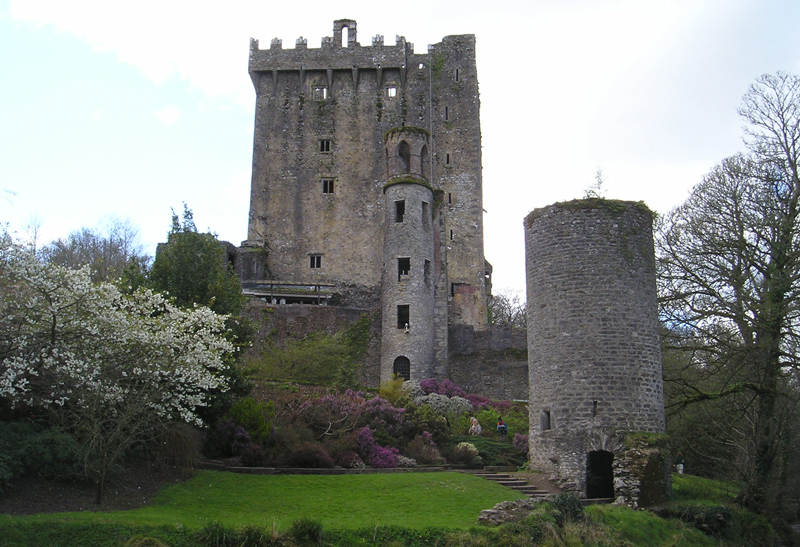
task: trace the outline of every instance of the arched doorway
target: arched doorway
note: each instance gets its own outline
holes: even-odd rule
[[[410,380],[410,361],[408,357],[402,356],[398,356],[394,361],[393,370],[393,374],[398,377],[402,377],[405,381]]]
[[[589,452],[587,456],[586,479],[586,495],[588,499],[607,498],[614,498],[613,467],[613,453],[603,450]]]

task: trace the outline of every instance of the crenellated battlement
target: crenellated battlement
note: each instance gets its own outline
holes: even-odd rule
[[[410,57],[414,55],[414,44],[407,42],[404,36],[397,36],[395,46],[384,45],[384,35],[377,35],[372,38],[372,46],[361,46],[357,40],[356,21],[348,19],[334,20],[333,36],[323,37],[319,48],[309,48],[307,39],[301,36],[296,40],[294,49],[283,49],[283,41],[278,38],[272,38],[269,49],[260,49],[258,40],[251,38],[249,68],[250,73],[259,72],[289,70],[366,69],[405,68],[408,64]],[[347,42],[343,43],[343,30],[347,28]]]

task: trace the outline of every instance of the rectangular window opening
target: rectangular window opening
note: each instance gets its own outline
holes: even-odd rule
[[[395,222],[401,223],[404,222],[405,208],[405,201],[395,201]]]
[[[402,257],[398,259],[398,282],[404,277],[409,276],[410,272],[410,257]]]
[[[448,193],[448,204],[452,204],[452,193]]]
[[[446,165],[450,165],[450,154],[448,153],[446,154],[445,163]]]
[[[426,284],[430,284],[431,270],[431,261],[426,259],[425,261],[424,259],[424,281]]]
[[[387,87],[387,94],[388,98],[396,98],[397,96],[397,87],[395,86],[389,86],[391,87]]]
[[[312,93],[313,99],[319,101],[328,99],[328,88],[325,86],[314,86]]]
[[[429,208],[429,204],[423,200],[422,205],[422,223],[424,227],[428,227],[429,223],[429,214],[428,210]]]
[[[322,259],[322,255],[309,255],[309,265],[311,269],[320,269],[321,267]]]
[[[397,305],[397,329],[409,329],[410,305]]]
[[[444,111],[444,117],[445,121],[449,120],[449,109],[446,105]]]
[[[454,240],[454,233],[452,229],[451,229],[449,234],[451,242],[452,241]]]
[[[593,401],[592,406],[592,416],[595,417],[597,416],[598,412],[598,401]]]
[[[454,75],[455,81],[459,81],[459,69],[456,68],[454,72]]]
[[[542,410],[540,414],[540,427],[541,431],[546,431],[551,429],[551,414],[549,410]]]
[[[330,153],[331,151],[332,145],[332,141],[329,139],[322,139],[318,142],[320,142],[320,152],[325,153]]]
[[[322,178],[322,194],[334,194],[334,185],[335,179],[331,178]]]

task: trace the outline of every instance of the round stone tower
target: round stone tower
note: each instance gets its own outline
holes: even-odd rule
[[[428,131],[419,128],[403,126],[391,130],[384,136],[387,165],[387,182],[384,187],[385,205],[385,219],[381,302],[382,316],[381,381],[390,380],[395,373],[407,379],[421,379],[434,376],[434,285],[433,276],[434,242],[432,217],[433,193],[429,181]]]
[[[560,203],[532,211],[525,219],[529,364],[530,454],[532,468],[551,471],[563,487],[585,497],[641,499],[642,477],[627,480],[632,470],[627,469],[631,435],[665,433],[662,372],[657,308],[651,212],[641,203],[594,199]],[[667,471],[661,468],[648,471],[662,477]],[[654,490],[670,488],[662,479]],[[658,435],[633,435],[637,438],[656,439]],[[663,461],[655,450],[653,462]]]

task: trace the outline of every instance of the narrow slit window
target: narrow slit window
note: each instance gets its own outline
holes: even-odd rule
[[[551,429],[551,414],[549,410],[542,410],[540,414],[540,431],[546,431]]]
[[[396,98],[397,96],[397,87],[395,86],[391,86],[387,87],[387,97],[390,98]]]
[[[332,145],[332,141],[329,139],[322,139],[318,142],[320,142],[320,152],[323,153],[330,153],[331,151]]]
[[[410,326],[409,320],[410,314],[410,305],[397,305],[397,329],[404,329],[408,330]]]
[[[449,107],[447,106],[445,106],[444,111],[444,117],[445,121],[449,120]]]
[[[329,96],[328,93],[328,88],[325,86],[315,86],[313,89],[313,99],[319,101],[327,100]]]
[[[592,406],[592,416],[595,417],[597,416],[598,412],[598,401],[593,401]]]
[[[398,259],[398,282],[404,277],[409,276],[410,272],[410,257],[402,257]]]
[[[452,193],[448,193],[448,204],[452,204]]]
[[[430,284],[431,272],[431,261],[426,259],[425,261],[424,259],[424,282],[428,285]]]
[[[334,194],[334,189],[335,179],[331,178],[322,178],[322,194]]]
[[[445,156],[445,163],[446,165],[450,165],[450,155],[448,152]]]
[[[322,255],[309,255],[309,265],[311,269],[319,269],[321,268],[322,260]]]
[[[455,81],[459,81],[459,69],[456,68],[454,72],[454,77]]]
[[[404,222],[405,208],[405,201],[395,201],[395,222],[401,223]]]
[[[429,225],[429,204],[423,200],[422,205],[422,222],[423,226],[427,228]]]
[[[451,229],[449,233],[450,240],[453,241],[454,239],[454,233],[452,229]]]

